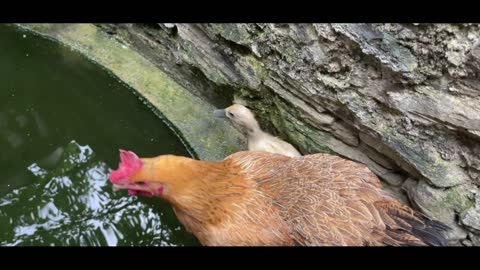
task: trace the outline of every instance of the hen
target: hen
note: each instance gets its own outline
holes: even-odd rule
[[[179,156],[166,155],[150,158],[140,158],[132,152],[121,150],[119,169],[111,173],[110,179],[116,188],[128,189],[130,194],[152,195],[161,197],[172,205],[179,220],[205,245],[235,246],[240,245],[256,246],[260,245],[345,246],[396,246],[409,245],[420,246],[427,245],[440,246],[447,244],[442,234],[448,227],[402,204],[382,189],[379,180],[366,166],[328,154],[316,154],[293,158],[273,153],[249,151],[236,153],[219,162],[201,161]]]

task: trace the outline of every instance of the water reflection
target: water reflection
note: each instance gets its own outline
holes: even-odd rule
[[[170,230],[167,226],[163,225],[161,212],[148,202],[142,201],[138,197],[126,196],[121,192],[113,193],[108,182],[108,174],[110,170],[106,164],[96,159],[94,152],[89,146],[83,146],[73,141],[63,148],[57,167],[50,170],[42,168],[36,163],[30,165],[28,169],[38,180],[33,184],[13,191],[0,199],[0,221],[2,245],[75,245],[86,246],[107,245],[111,246],[122,245],[174,245],[171,241],[171,236],[182,232],[178,230]],[[58,149],[48,156],[58,155]]]
[[[163,123],[123,84],[96,65],[87,60],[81,55],[57,43],[16,30],[5,25],[0,25],[0,112],[0,169],[2,173],[0,180],[0,244],[10,245],[194,245],[198,242],[180,226],[169,205],[157,199],[129,197],[125,191],[113,193],[106,176],[111,167],[118,165],[118,148],[133,149],[143,157],[164,154],[189,155],[185,148],[171,130]]]

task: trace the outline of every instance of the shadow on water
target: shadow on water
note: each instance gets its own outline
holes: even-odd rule
[[[108,180],[108,173],[118,165],[118,148],[133,150],[141,156],[154,156],[166,153],[187,156],[188,152],[171,130],[146,107],[129,89],[106,72],[79,54],[59,44],[4,25],[0,25],[0,147],[0,167],[2,174],[0,181],[0,245],[7,245],[165,245],[197,245],[195,238],[185,231],[174,215],[170,206],[158,199],[127,196],[125,191],[113,192]]]

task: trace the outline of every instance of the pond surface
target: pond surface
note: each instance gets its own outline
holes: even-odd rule
[[[169,205],[159,199],[129,196],[126,191],[113,192],[107,174],[119,164],[118,148],[133,150],[140,156],[154,156],[164,154],[191,156],[175,135],[130,89],[104,70],[81,55],[60,44],[7,25],[0,25],[0,169],[2,173],[0,180],[0,245],[62,246],[67,245],[97,246],[101,245],[120,246],[147,246],[198,245],[198,241],[181,226]]]

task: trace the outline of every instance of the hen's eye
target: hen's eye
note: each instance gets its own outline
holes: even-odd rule
[[[232,117],[236,117],[235,116],[233,113],[229,112],[228,115]]]

